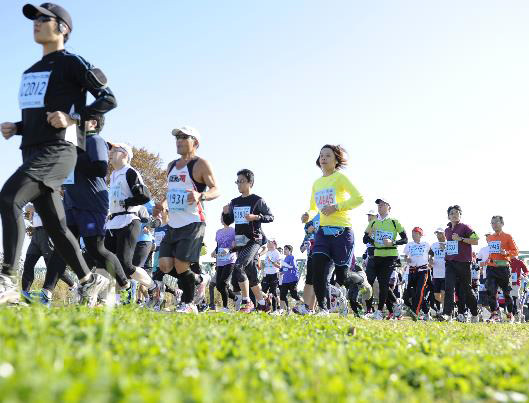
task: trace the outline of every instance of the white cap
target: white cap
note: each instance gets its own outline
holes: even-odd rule
[[[373,209],[372,209],[370,210],[365,214],[370,215],[371,215],[375,216],[379,214]]]
[[[388,198],[384,197],[381,197],[377,198],[375,202],[377,205],[381,203],[379,202],[383,202],[386,203],[391,206],[391,204]]]
[[[445,232],[443,228],[442,227],[438,227],[435,231],[435,233],[443,233]]]
[[[192,137],[196,139],[199,144],[200,144],[201,140],[201,136],[199,131],[195,128],[188,126],[181,126],[183,127],[173,129],[172,131],[172,135],[176,137],[178,133],[182,133]]]
[[[126,152],[128,156],[128,163],[130,163],[133,157],[133,152],[132,148],[129,144],[125,143],[111,143],[109,142],[108,144],[110,149],[115,147],[120,148],[121,148],[126,151]]]

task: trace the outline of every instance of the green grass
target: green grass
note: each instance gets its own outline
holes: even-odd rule
[[[525,400],[529,383],[529,325],[392,322],[357,321],[351,317],[272,317],[264,314],[238,315],[206,314],[195,316],[156,313],[129,307],[122,307],[107,311],[75,307],[53,308],[0,308],[0,402],[111,401],[227,401],[231,402],[344,401],[404,400],[408,402],[467,400]]]

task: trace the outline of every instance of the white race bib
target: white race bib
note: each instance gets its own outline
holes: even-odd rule
[[[499,241],[492,241],[488,243],[489,248],[489,252],[492,254],[493,253],[501,253],[501,241],[497,240]]]
[[[116,209],[120,207],[120,201],[122,196],[121,187],[119,184],[110,188],[110,203],[112,207],[112,208]]]
[[[485,284],[479,284],[479,291],[481,292],[485,291]]]
[[[20,109],[37,108],[45,107],[44,100],[50,77],[51,71],[46,72],[25,73],[22,78],[19,94],[19,105]]]
[[[447,256],[457,255],[459,252],[458,248],[459,242],[457,241],[447,241],[445,251]]]
[[[230,250],[227,248],[219,248],[217,252],[217,258],[219,262],[225,262],[229,260],[230,260]]]
[[[393,241],[394,233],[391,231],[376,230],[375,235],[375,239],[374,237],[375,243],[382,244],[384,243],[384,239],[389,239]]]
[[[512,272],[514,273],[511,273],[511,280],[513,284],[516,284],[518,279],[518,276],[516,272]]]
[[[445,258],[446,250],[441,250],[440,247],[437,247],[437,248],[433,250],[435,259],[443,259]]]
[[[318,208],[320,211],[323,207],[336,204],[336,192],[334,188],[327,188],[329,189],[324,189],[319,191],[315,193],[315,201]]]
[[[423,256],[425,252],[425,245],[423,244],[414,244],[410,245],[410,256],[415,257]]]
[[[184,189],[173,189],[167,193],[167,199],[169,211],[173,213],[186,210],[187,205],[187,198],[188,192]]]
[[[71,185],[75,184],[75,179],[74,181],[75,175],[75,168],[68,176],[65,180],[63,184],[64,185]]]
[[[239,224],[248,224],[248,222],[245,217],[250,213],[251,206],[243,206],[241,207],[234,207],[233,211],[234,217],[234,221],[236,225]]]

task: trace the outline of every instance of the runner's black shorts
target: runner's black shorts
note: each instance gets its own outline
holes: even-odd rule
[[[159,258],[175,258],[181,261],[188,262],[197,262],[199,261],[202,244],[205,232],[205,222],[197,222],[178,228],[169,227],[160,245]]]

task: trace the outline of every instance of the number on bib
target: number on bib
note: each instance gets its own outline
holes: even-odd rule
[[[446,247],[445,252],[446,250],[446,255],[450,256],[455,255],[457,255],[459,252],[458,248],[459,244],[459,242],[457,241],[447,241],[446,243]]]
[[[518,276],[516,272],[512,272],[514,273],[511,273],[511,280],[513,284],[516,284],[518,279]]]
[[[501,241],[497,240],[499,241],[492,241],[488,243],[489,248],[489,252],[492,254],[493,253],[501,253]]]
[[[22,77],[19,95],[19,105],[20,109],[37,108],[41,108],[45,106],[44,100],[50,77],[51,71],[46,72],[25,73]]]
[[[120,207],[120,201],[122,196],[121,189],[120,185],[116,185],[110,188],[110,203],[113,208],[116,209]]]
[[[394,234],[392,231],[390,231],[376,230],[375,235],[375,239],[374,237],[375,243],[382,244],[384,243],[384,239],[388,239],[393,240]]]
[[[248,222],[246,219],[246,215],[250,214],[250,206],[243,206],[241,207],[234,207],[233,211],[234,217],[234,221],[236,225],[239,224],[248,224]]]
[[[415,257],[423,256],[425,251],[425,245],[419,244],[412,244],[410,248],[410,256]]]
[[[172,213],[186,210],[187,204],[187,191],[184,189],[177,189],[167,192],[167,198],[169,210]]]
[[[316,204],[319,210],[326,206],[336,204],[336,192],[334,188],[330,188],[328,189],[324,189],[319,191],[315,193],[315,198]]]

